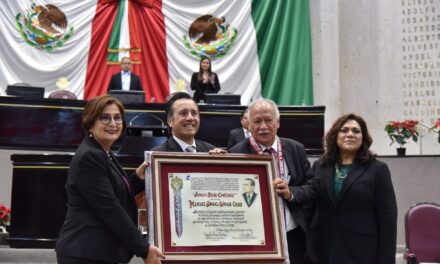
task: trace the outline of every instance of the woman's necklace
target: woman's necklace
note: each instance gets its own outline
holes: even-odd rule
[[[106,151],[106,153],[110,160],[112,160],[112,158],[110,154],[110,151]]]
[[[345,168],[340,170],[339,168],[339,164],[337,163],[336,162],[335,167],[336,177],[340,179],[345,179],[347,177],[349,170],[349,168]]]

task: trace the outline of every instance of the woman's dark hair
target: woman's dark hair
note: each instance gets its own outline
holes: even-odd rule
[[[340,130],[345,123],[352,120],[356,121],[359,125],[361,129],[362,137],[362,142],[361,146],[356,155],[355,159],[363,163],[365,163],[375,158],[377,156],[371,152],[370,147],[373,141],[367,127],[366,123],[362,117],[356,114],[350,113],[340,117],[335,121],[330,129],[325,136],[324,143],[324,147],[325,151],[321,158],[324,163],[328,165],[333,165],[340,161],[339,153],[339,149],[337,145],[337,140],[338,134]]]
[[[203,76],[202,63],[204,60],[208,60],[209,61],[209,65],[208,72],[210,75],[212,72],[211,65],[212,67],[211,59],[209,57],[203,56],[202,56],[200,60],[199,66],[198,79],[201,80],[203,79]]]
[[[102,96],[98,96],[89,101],[85,106],[84,111],[82,118],[82,122],[81,127],[86,136],[90,133],[89,131],[93,126],[95,122],[99,117],[102,113],[105,107],[113,104],[117,106],[120,112],[121,116],[123,120],[123,131],[126,127],[125,114],[124,105],[116,98],[112,96],[108,95],[104,95]]]

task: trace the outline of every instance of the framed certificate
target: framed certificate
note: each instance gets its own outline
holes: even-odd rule
[[[214,155],[195,153],[150,152],[151,176],[146,180],[149,209],[149,241],[159,247],[167,257],[164,263],[226,263],[284,263],[284,247],[280,225],[277,194],[272,186],[275,169],[271,156],[238,154]]]

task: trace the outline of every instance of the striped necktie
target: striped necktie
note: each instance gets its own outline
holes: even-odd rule
[[[195,147],[190,145],[191,146],[189,146],[184,150],[187,152],[195,152],[196,150],[196,148]]]

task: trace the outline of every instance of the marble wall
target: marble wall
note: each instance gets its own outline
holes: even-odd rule
[[[352,1],[348,0],[310,0],[312,34],[315,105],[326,105],[326,129],[341,114],[352,112],[358,113],[366,119],[374,139],[373,149],[380,155],[394,155],[396,145],[389,146],[391,142],[384,131],[384,126],[388,120],[416,119],[430,126],[440,115],[440,0],[401,0],[397,1],[361,0]],[[421,137],[418,143],[407,144],[409,154],[440,154],[440,146],[437,142],[437,136],[421,126]]]

